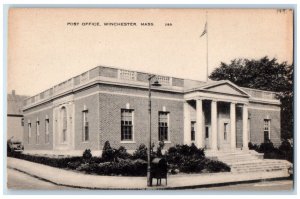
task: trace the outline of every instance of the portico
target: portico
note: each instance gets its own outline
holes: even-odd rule
[[[189,92],[185,95],[184,114],[184,138],[185,144],[189,144],[194,143],[197,147],[209,149],[213,151],[222,150],[236,150],[238,147],[244,150],[248,150],[248,144],[249,140],[248,133],[248,108],[249,98],[248,94],[230,82],[224,81],[223,82],[213,83],[207,86]],[[238,140],[240,144],[237,144],[237,138]],[[191,131],[193,127],[194,132]],[[193,132],[195,136],[192,135]]]

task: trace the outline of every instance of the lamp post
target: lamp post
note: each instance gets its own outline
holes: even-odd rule
[[[147,154],[147,186],[152,186],[151,171],[151,86],[157,86],[157,87],[161,86],[157,80],[153,83],[151,85],[151,80],[156,76],[154,75],[149,75],[148,79],[149,83],[149,90],[148,88],[149,94],[148,110],[149,120],[149,139]]]

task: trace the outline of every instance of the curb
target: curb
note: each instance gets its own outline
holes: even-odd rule
[[[156,186],[141,188],[107,188],[91,187],[79,186],[64,184],[55,182],[39,176],[37,176],[22,170],[8,166],[7,168],[18,171],[25,174],[42,181],[50,183],[59,186],[81,189],[94,190],[180,190],[187,189],[204,188],[219,187],[231,185],[243,184],[259,182],[268,181],[285,180],[289,180],[292,178],[288,177],[279,177],[277,178],[265,179],[249,180],[243,181],[227,182],[211,184],[191,185],[187,186],[183,186],[163,187],[154,187]]]

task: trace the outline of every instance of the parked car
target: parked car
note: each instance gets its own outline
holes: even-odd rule
[[[8,152],[14,152],[12,151],[17,152],[22,152],[24,149],[24,147],[21,141],[14,141],[11,139],[10,138],[7,142],[7,146]]]

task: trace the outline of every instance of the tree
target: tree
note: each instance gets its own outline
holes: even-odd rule
[[[257,60],[251,59],[234,59],[228,64],[221,62],[220,67],[216,68],[211,74],[209,78],[213,80],[228,80],[234,83],[239,86],[270,91],[278,92],[277,98],[281,101],[281,124],[282,138],[285,139],[293,138],[293,126],[294,122],[293,117],[293,65],[288,65],[287,62],[278,63],[276,58],[270,59],[266,56],[262,58]]]

